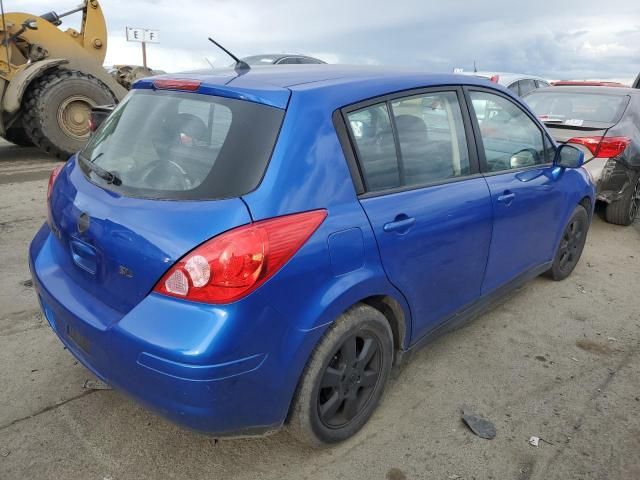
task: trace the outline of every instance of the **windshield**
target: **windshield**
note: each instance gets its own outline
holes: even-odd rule
[[[585,123],[603,123],[610,124],[618,122],[625,110],[629,97],[625,95],[590,93],[558,92],[552,90],[566,88],[564,87],[555,87],[547,91],[535,92],[526,97],[526,101],[539,118],[545,122],[564,124],[570,126],[581,126]]]
[[[144,90],[134,90],[117,107],[80,153],[82,170],[94,182],[123,194],[137,197],[167,199],[215,199],[241,196],[255,189],[263,176],[277,138],[284,114],[283,110],[251,102],[201,94]]]

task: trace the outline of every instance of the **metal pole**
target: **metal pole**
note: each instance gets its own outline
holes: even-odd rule
[[[142,42],[142,49],[143,61],[143,65],[146,69],[147,67],[147,59],[146,46],[146,42]]]

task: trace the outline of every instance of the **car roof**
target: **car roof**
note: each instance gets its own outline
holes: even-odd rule
[[[487,86],[508,92],[502,87],[478,77],[448,74],[436,74],[420,71],[386,67],[321,64],[299,64],[301,65],[255,66],[249,70],[237,72],[233,69],[203,70],[145,78],[135,83],[133,89],[153,88],[153,81],[157,79],[190,79],[202,82],[199,92],[214,95],[219,95],[262,103],[280,108],[286,108],[292,91],[323,91],[323,95],[331,99],[331,94],[345,105],[393,92],[417,88],[444,85],[470,85]]]

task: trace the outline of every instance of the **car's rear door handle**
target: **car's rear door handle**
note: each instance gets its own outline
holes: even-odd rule
[[[386,223],[383,227],[384,232],[390,233],[391,232],[396,232],[403,233],[409,230],[415,223],[415,218],[404,215],[398,215],[393,222]]]
[[[507,190],[501,195],[497,197],[497,200],[508,205],[509,204],[514,200],[516,196],[515,193],[511,192]]]

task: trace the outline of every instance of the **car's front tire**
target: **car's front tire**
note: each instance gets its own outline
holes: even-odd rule
[[[368,420],[377,406],[388,379],[393,359],[393,340],[391,328],[383,314],[368,305],[358,304],[341,315],[320,342],[310,357],[297,390],[289,417],[289,430],[302,442],[316,446],[340,442],[354,435]]]
[[[547,271],[547,275],[554,280],[558,281],[566,278],[571,274],[578,262],[582,253],[586,240],[589,224],[589,215],[586,210],[582,205],[578,205],[574,210],[562,234],[553,262],[552,267]]]

